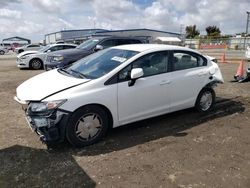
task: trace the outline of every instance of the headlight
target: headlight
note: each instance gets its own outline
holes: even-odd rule
[[[52,61],[56,62],[60,62],[63,61],[64,57],[62,56],[54,56],[52,60]]]
[[[20,57],[20,59],[25,59],[29,57],[29,55],[25,55],[25,56]]]
[[[31,102],[29,105],[28,110],[32,112],[33,113],[48,113],[52,111],[60,106],[67,101],[65,100],[57,100],[57,101],[41,102]]]

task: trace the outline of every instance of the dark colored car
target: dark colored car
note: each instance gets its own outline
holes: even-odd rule
[[[84,42],[78,46],[74,49],[60,50],[62,51],[48,53],[44,65],[45,70],[49,70],[55,68],[60,68],[70,64],[97,51],[110,47],[115,46],[129,44],[135,44],[146,43],[143,40],[135,38],[115,37],[95,37],[97,38],[92,38]]]

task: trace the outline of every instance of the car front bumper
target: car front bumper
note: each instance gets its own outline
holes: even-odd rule
[[[29,61],[27,59],[23,59],[17,58],[16,62],[17,66],[17,67],[22,68],[29,68]]]
[[[46,71],[54,69],[63,67],[62,63],[58,62],[60,63],[46,63],[44,64],[44,68]]]
[[[60,110],[56,110],[52,115],[46,117],[44,116],[33,116],[26,113],[26,119],[30,128],[32,129],[32,131],[36,132],[42,142],[46,144],[53,144],[63,142],[65,138],[65,128],[67,124],[69,116],[69,114],[61,113]]]
[[[62,142],[65,140],[65,130],[71,113],[64,110],[58,109],[56,109],[48,115],[42,115],[29,113],[27,109],[29,104],[26,102],[20,101],[17,97],[13,97],[18,103],[22,105],[22,107],[25,112],[25,117],[29,126],[33,132],[35,132],[39,137],[42,142],[48,145],[50,145]]]

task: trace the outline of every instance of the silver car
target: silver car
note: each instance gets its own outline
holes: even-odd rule
[[[44,65],[45,57],[46,59],[46,54],[49,52],[57,51],[67,49],[71,49],[76,47],[78,45],[70,44],[51,44],[53,45],[48,45],[44,47],[37,51],[26,51],[19,54],[18,54],[16,63],[19,68],[27,68],[38,69],[42,69]]]
[[[30,44],[20,47],[15,48],[15,50],[14,50],[17,54],[21,53],[25,51],[36,50],[40,50],[38,49],[42,48],[42,46],[37,44]]]

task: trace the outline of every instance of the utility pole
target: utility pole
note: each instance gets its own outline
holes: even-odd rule
[[[183,32],[184,28],[184,24],[181,24],[180,27],[180,37],[183,44],[184,42],[184,33]]]
[[[245,12],[247,13],[247,18],[246,29],[244,41],[244,49],[246,49],[246,39],[248,34],[248,30],[250,18],[250,12],[249,11]]]

